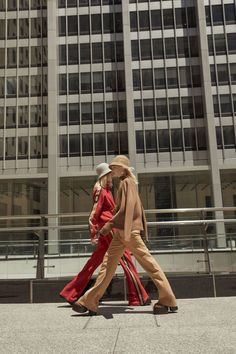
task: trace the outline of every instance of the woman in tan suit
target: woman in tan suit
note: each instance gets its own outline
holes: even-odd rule
[[[109,166],[112,170],[112,176],[120,178],[120,183],[117,195],[116,206],[113,218],[104,225],[100,232],[103,235],[107,235],[113,229],[115,229],[114,237],[105,256],[99,273],[95,285],[74,303],[72,309],[77,312],[82,313],[89,311],[90,315],[96,315],[99,302],[110,282],[114,274],[120,258],[126,248],[128,248],[153,281],[158,290],[159,298],[153,309],[154,314],[165,314],[169,312],[176,312],[178,309],[175,296],[167,279],[163,271],[149,251],[144,243],[147,237],[147,226],[144,212],[137,190],[137,182],[135,177],[131,171],[129,159],[126,156],[120,155],[115,157]]]

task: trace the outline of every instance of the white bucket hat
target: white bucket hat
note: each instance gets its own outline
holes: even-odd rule
[[[111,169],[110,169],[108,164],[106,163],[99,163],[101,164],[97,165],[96,170],[96,172],[98,176],[97,180],[98,179],[99,179],[107,174],[111,172]]]

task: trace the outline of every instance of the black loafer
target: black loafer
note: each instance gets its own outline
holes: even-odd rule
[[[88,311],[88,309],[84,306],[78,303],[73,303],[72,307],[72,311],[73,310],[76,312],[80,313],[84,313]]]
[[[153,314],[168,314],[169,312],[173,312],[173,313],[178,311],[178,306],[171,307],[162,305],[157,303],[156,303],[153,308]]]

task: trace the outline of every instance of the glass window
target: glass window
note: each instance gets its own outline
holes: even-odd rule
[[[139,57],[139,41],[137,40],[132,40],[131,43],[132,59],[134,61],[141,59]]]
[[[223,129],[224,145],[225,148],[235,148],[235,142],[236,144],[234,128],[233,126],[224,126]]]
[[[236,63],[232,63],[234,64],[230,64],[230,70],[231,78],[231,82],[232,84],[236,84]]]
[[[19,67],[28,67],[29,65],[29,48],[27,47],[19,47]]]
[[[215,40],[215,48],[216,54],[225,54],[226,52],[226,47],[225,38],[224,34],[217,34],[217,36],[216,34],[214,38]]]
[[[23,18],[21,19],[20,17],[19,22],[19,38],[29,38],[29,22],[28,18]]]
[[[68,28],[68,36],[78,35],[78,17],[76,16],[68,16],[67,20]]]
[[[72,125],[76,125],[80,124],[80,117],[79,104],[77,103],[70,103],[69,106],[69,124]]]
[[[178,87],[178,81],[177,70],[174,66],[173,68],[168,67],[167,70],[167,80],[168,88],[174,88]]]
[[[67,0],[67,7],[77,7],[77,0]]]
[[[41,85],[42,87],[41,82],[41,75],[34,75],[32,76],[31,77],[31,96],[41,96],[42,94]]]
[[[166,83],[165,70],[164,68],[160,68],[158,69],[154,69],[155,81],[155,88],[158,89],[165,89],[166,87]]]
[[[114,28],[113,15],[112,13],[106,13],[104,14],[103,15],[103,29],[104,33],[112,33],[114,32]]]
[[[226,4],[224,5],[225,13],[225,20],[227,24],[232,24],[236,23],[236,15],[235,4]]]
[[[18,157],[19,159],[28,158],[28,137],[26,136],[19,136],[18,139]]]
[[[128,154],[128,136],[127,131],[120,131],[119,138],[120,154]]]
[[[142,81],[143,89],[145,90],[149,89],[147,90],[153,89],[153,74],[151,69],[143,69],[142,72]]]
[[[8,19],[7,22],[7,35],[8,39],[16,39],[17,37],[17,20],[15,19]]]
[[[213,96],[214,114],[216,118],[217,117],[220,115],[219,103],[218,96],[214,95],[216,96]]]
[[[80,154],[80,138],[79,134],[70,134],[69,137],[69,153],[70,157],[77,156],[81,155]]]
[[[123,32],[123,25],[122,18],[122,14],[120,13],[115,12],[114,14],[115,16],[115,31],[116,33],[120,33]]]
[[[68,44],[68,63],[69,65],[73,65],[78,64],[78,45],[76,44]]]
[[[223,143],[222,132],[221,127],[216,127],[216,133],[217,143],[217,147],[218,149],[222,149],[223,145]]]
[[[205,10],[206,20],[207,26],[210,26],[212,22],[211,19],[211,17],[210,6],[205,6]]]
[[[6,139],[6,144],[5,149],[6,147],[5,155],[6,159],[15,159],[16,157],[16,141],[15,137],[9,137],[7,138]]]
[[[119,154],[118,134],[117,132],[108,132],[107,135],[107,147],[108,151],[107,151],[109,155],[115,155]]]
[[[79,92],[79,77],[78,73],[70,73],[69,76],[69,94],[78,94]]]
[[[212,6],[212,13],[213,21],[214,25],[222,25],[223,23],[223,15],[222,6],[220,5],[216,5]]]
[[[5,11],[6,7],[6,0],[0,0],[0,11]]]
[[[94,123],[96,124],[103,123],[105,122],[104,107],[104,103],[102,102],[94,102]]]
[[[190,53],[191,57],[198,57],[199,55],[198,40],[196,36],[191,36],[190,38],[189,36],[190,49]]]
[[[193,106],[192,97],[183,97],[181,98],[182,108],[182,112],[183,118],[191,118],[189,119],[193,118],[194,114],[193,110]]]
[[[160,10],[152,10],[151,13],[151,24],[152,30],[160,30],[162,27],[162,23],[161,14]]]
[[[96,93],[103,92],[104,90],[104,89],[103,72],[94,72],[93,75],[93,92]]]
[[[108,92],[115,92],[116,90],[116,72],[114,71],[106,71],[105,74],[105,91]]]
[[[90,34],[90,25],[89,16],[87,15],[80,15],[79,17],[80,31],[80,35],[86,35]]]
[[[201,79],[200,66],[193,66],[191,67],[192,75],[192,79],[193,87],[201,87]]]
[[[116,44],[116,58],[117,62],[123,62],[124,60],[124,53],[123,42],[119,41],[117,41]]]
[[[7,97],[16,97],[16,90],[17,92],[16,85],[16,78],[14,77],[7,77],[6,84],[7,93],[6,91]]]
[[[93,135],[91,134],[82,134],[82,155],[85,156],[93,156]]]
[[[176,28],[187,28],[187,21],[186,8],[184,7],[180,7],[182,8],[176,8],[175,11],[176,24]]]
[[[144,135],[143,131],[136,131],[136,149],[137,153],[144,153]]]
[[[67,78],[66,74],[60,74],[59,77],[59,94],[62,95],[66,95],[67,93]]]
[[[166,29],[174,28],[174,24],[173,11],[172,9],[164,9],[163,11],[164,27]]]
[[[228,33],[227,35],[228,45],[228,49],[231,54],[234,53],[236,53],[236,33]]]
[[[172,129],[171,132],[171,137],[172,151],[182,151],[183,149],[183,144],[182,133],[181,129]]]
[[[155,112],[154,103],[153,99],[144,99],[143,103],[144,105],[144,120],[146,121],[150,121],[155,120]]]
[[[232,115],[232,106],[231,99],[230,95],[220,95],[221,112],[221,115],[224,116]]]
[[[139,14],[139,27],[140,31],[148,31],[150,28],[149,19],[149,15],[148,11],[139,11],[138,16]]]
[[[104,52],[105,62],[114,62],[115,60],[115,52],[114,43],[112,42],[104,42]]]
[[[41,105],[32,105],[30,108],[30,126],[32,127],[41,126],[42,116],[42,111],[41,113],[42,108]]]
[[[67,62],[66,57],[66,45],[60,45],[59,48],[59,65],[66,65]]]
[[[80,64],[84,64],[92,62],[91,61],[90,44],[88,43],[84,43],[80,44]]]
[[[184,67],[180,67],[179,69],[180,81],[180,87],[191,87],[191,80],[190,67],[188,66]]]
[[[18,81],[18,96],[21,97],[28,97],[29,93],[29,77],[27,76],[19,76]]]
[[[218,79],[219,85],[227,85],[229,84],[229,80],[228,65],[226,64],[219,64],[217,65],[217,69]]]
[[[59,36],[66,36],[66,17],[64,16],[60,16],[59,18],[58,16],[59,26]]]
[[[130,12],[130,23],[131,31],[138,31],[137,18],[137,12]]]
[[[123,70],[118,70],[117,73],[117,89],[119,92],[124,91],[125,91],[125,74]]]
[[[102,44],[100,43],[92,43],[92,62],[95,63],[99,63],[103,62],[103,57]]]
[[[146,152],[149,153],[153,153],[157,152],[157,146],[156,131],[154,130],[148,130],[144,132],[146,133],[145,134]]]
[[[136,90],[141,90],[141,85],[140,70],[138,69],[134,70],[133,71],[133,89]]]
[[[196,150],[196,140],[195,129],[193,128],[186,128],[188,129],[184,129],[184,140],[185,150],[188,151],[192,151]]]
[[[59,121],[61,126],[66,125],[67,125],[67,105],[65,104],[60,104],[59,107]]]
[[[16,107],[14,106],[9,106],[11,107],[6,107],[6,127],[9,128],[15,128],[16,126]]]
[[[101,19],[101,15],[99,14],[92,14],[91,17],[92,30],[92,34],[100,34],[102,31]]]
[[[106,119],[107,123],[114,123],[118,121],[117,106],[117,102],[115,101],[107,101],[106,104]]]
[[[189,57],[189,50],[188,41],[188,37],[177,37],[178,54],[178,57]]]
[[[169,109],[170,119],[179,119],[180,117],[180,109],[179,98],[177,97],[173,97],[175,98],[169,98]]]
[[[33,158],[41,158],[42,151],[41,140],[41,136],[31,136],[30,139],[30,157]]]
[[[89,73],[81,73],[81,92],[82,94],[87,93],[91,93],[91,74]]]
[[[170,142],[169,131],[167,130],[158,130],[158,135],[159,151],[162,152],[166,152],[170,151]]]
[[[134,100],[134,111],[135,121],[142,121],[143,116],[142,111],[142,100]]]
[[[211,75],[211,83],[214,87],[217,83],[217,81],[216,74],[215,65],[211,65],[210,67]]]
[[[41,18],[31,18],[31,38],[37,38],[41,37]]]
[[[163,48],[163,40],[161,39],[153,39],[153,58],[156,59],[163,59],[163,53],[164,55]]]
[[[65,8],[66,6],[66,0],[58,0],[58,8]]]
[[[176,57],[176,56],[175,39],[173,38],[165,38],[165,47],[166,57],[168,58],[172,58]]]
[[[193,7],[187,7],[187,13],[188,23],[188,27],[191,28],[196,27],[196,17],[195,8]]]
[[[81,116],[82,124],[91,124],[92,122],[92,110],[91,103],[82,103],[81,106]]]
[[[0,39],[5,39],[5,20],[1,19],[0,20]]]
[[[167,120],[168,118],[168,114],[167,99],[165,98],[158,98],[156,101],[157,118],[159,120]]]
[[[127,116],[126,101],[121,100],[119,101],[118,102],[118,110],[119,118],[119,122],[126,122],[127,120]]]
[[[200,127],[198,128],[197,129],[197,138],[198,150],[206,150],[207,148],[206,135],[206,131],[205,127]]]
[[[11,48],[7,48],[7,66],[8,68],[12,68],[16,67],[17,63],[17,48],[15,47]]]
[[[91,6],[96,6],[101,5],[101,0],[91,0]]]
[[[3,128],[4,126],[4,107],[0,106],[0,128]]]
[[[95,155],[105,155],[106,153],[106,149],[105,134],[103,133],[96,133],[94,134],[95,138]]]
[[[5,94],[5,78],[4,77],[0,77],[0,97],[3,98]]]
[[[150,60],[151,58],[151,43],[149,39],[143,39],[145,40],[140,40],[141,54],[141,60]]]
[[[67,157],[68,155],[68,144],[67,135],[60,135],[60,157]]]
[[[79,5],[80,7],[89,6],[89,0],[79,0]]]
[[[195,112],[196,118],[203,118],[204,116],[203,100],[202,96],[193,96],[194,100]]]

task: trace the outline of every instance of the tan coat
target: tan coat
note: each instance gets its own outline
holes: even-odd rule
[[[124,239],[127,241],[130,240],[131,232],[135,230],[140,230],[143,239],[146,240],[147,238],[147,226],[146,219],[143,207],[137,191],[137,188],[135,183],[131,178],[127,177],[121,181],[117,194],[116,207],[114,211],[114,215],[112,219],[108,222],[105,225],[100,232],[104,235],[108,234],[112,228],[116,228],[123,231],[124,235]]]

